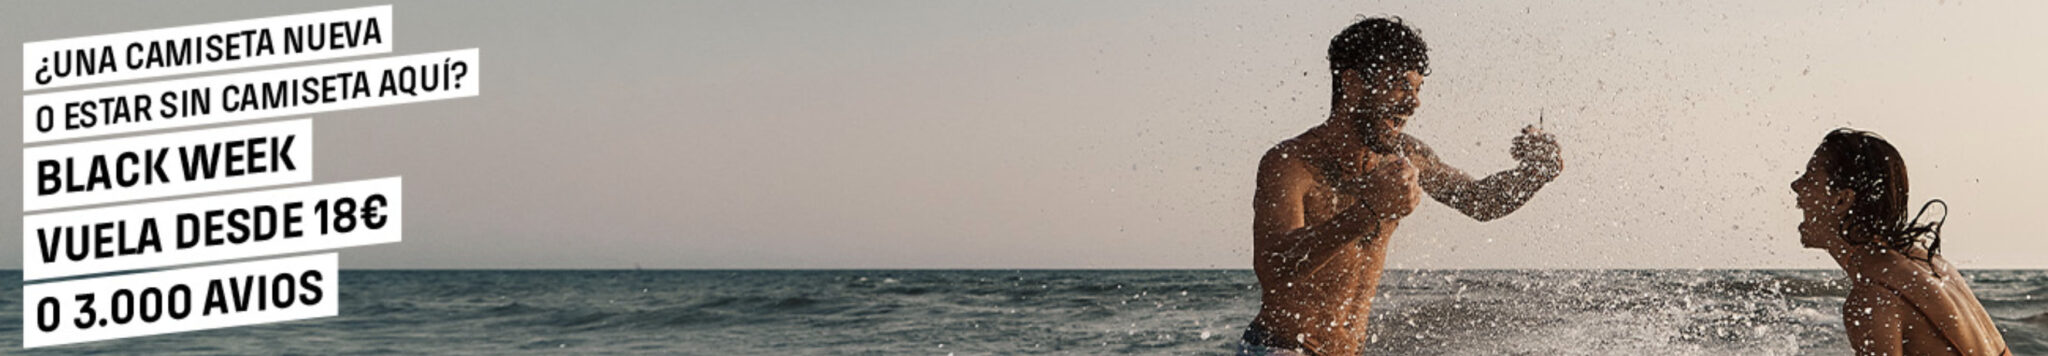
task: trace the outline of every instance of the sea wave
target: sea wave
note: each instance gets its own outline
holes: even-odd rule
[[[767,353],[892,354],[913,353],[1012,354],[1212,354],[1228,352],[1259,306],[1256,278],[1245,270],[1140,271],[344,271],[339,317],[26,350],[26,354],[86,354],[140,350],[171,354],[300,353],[337,354],[578,354]],[[1839,309],[1847,288],[1840,272],[1725,270],[1389,270],[1375,304],[1367,347],[1370,354],[1600,354],[1745,355],[1846,354]],[[2019,355],[2048,353],[2048,271],[1968,271],[1974,289]],[[0,335],[19,351],[19,285],[8,285],[0,293]]]

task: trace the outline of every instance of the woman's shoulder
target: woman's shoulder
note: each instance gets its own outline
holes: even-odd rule
[[[1909,301],[1905,300],[1897,291],[1885,286],[1868,283],[1854,283],[1844,301],[1842,308],[1843,315],[1847,318],[1867,320],[1877,315],[1895,315],[1900,311],[1910,308]]]
[[[1878,251],[1873,251],[1859,259],[1860,263],[1856,271],[1861,278],[1896,289],[1904,286],[1941,282],[1945,279],[1957,276],[1952,265],[1938,255],[1930,258],[1918,249],[1903,251],[1885,249]]]
[[[1931,258],[1912,258],[1893,252],[1880,257],[1866,259],[1860,269],[1862,282],[1857,283],[1857,288],[1868,289],[1862,292],[1852,290],[1850,299],[1845,301],[1845,318],[1853,312],[1872,313],[1897,308],[1900,315],[1917,315],[1921,321],[1929,324],[1965,354],[1980,354],[2001,349],[2004,345],[1992,322],[1967,285],[1967,279],[1960,275],[1952,265],[1938,255]],[[1852,309],[1851,304],[1866,309]]]

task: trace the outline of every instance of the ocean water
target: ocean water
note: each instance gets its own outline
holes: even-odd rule
[[[20,283],[0,287],[0,354],[57,355],[84,354],[846,354],[905,355],[1048,354],[1227,354],[1258,307],[1255,277],[1247,270],[1102,271],[949,271],[824,270],[818,271],[343,271],[340,317],[24,350],[20,349]],[[1371,355],[1847,355],[1839,309],[1846,287],[1836,271],[1668,270],[1389,270],[1372,316]],[[1967,271],[1971,284],[2018,355],[2048,355],[2048,271]],[[0,280],[18,281],[19,271],[0,272]]]

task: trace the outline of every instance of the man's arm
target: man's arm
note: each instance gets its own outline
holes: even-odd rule
[[[1556,177],[1561,168],[1561,163],[1554,160],[1555,142],[1549,142],[1552,157],[1549,161],[1524,159],[1517,168],[1494,173],[1483,179],[1476,180],[1460,170],[1442,162],[1427,145],[1409,136],[1408,154],[1420,170],[1420,185],[1432,198],[1455,209],[1468,216],[1480,221],[1489,221],[1509,214],[1517,210],[1532,197],[1534,193]]]
[[[1254,197],[1255,266],[1260,274],[1275,273],[1292,274],[1300,269],[1318,265],[1336,251],[1339,245],[1357,240],[1378,238],[1382,223],[1397,217],[1372,213],[1369,203],[1355,204],[1329,220],[1312,226],[1307,225],[1303,200],[1314,177],[1306,165],[1297,160],[1285,158],[1277,148],[1261,159]]]

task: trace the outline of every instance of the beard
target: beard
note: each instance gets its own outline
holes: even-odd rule
[[[1357,114],[1357,120],[1353,125],[1357,130],[1356,134],[1371,152],[1382,155],[1403,153],[1399,142],[1398,123],[1405,120],[1406,114],[1399,114],[1383,111]],[[1413,110],[1412,106],[1407,108],[1407,112]]]
[[[1419,105],[1412,102],[1397,103],[1382,105],[1377,105],[1367,104],[1351,107],[1349,110],[1355,115],[1368,117],[1384,117],[1393,116],[1406,117],[1412,115]]]
[[[1390,116],[1407,117],[1412,115],[1416,110],[1418,105],[1411,102],[1400,102],[1402,103],[1392,104],[1381,109],[1385,114]]]
[[[1399,121],[1399,119],[1361,119],[1353,126],[1358,128],[1358,138],[1366,144],[1366,149],[1372,149],[1372,153],[1381,153],[1385,155],[1389,153],[1401,153],[1401,145],[1398,145],[1402,135],[1390,126],[1388,121]]]

